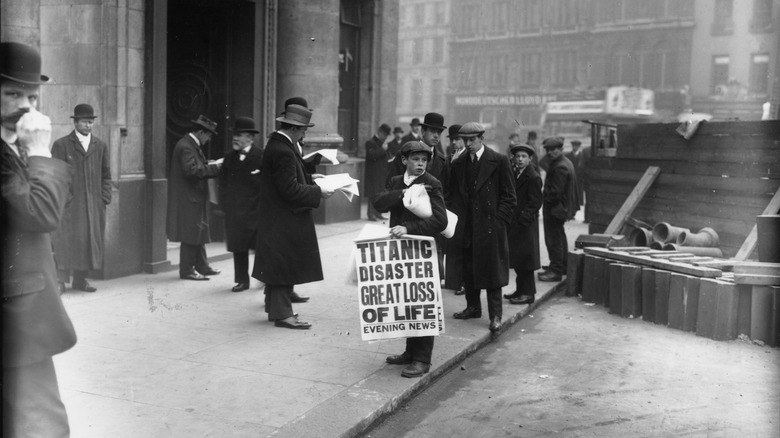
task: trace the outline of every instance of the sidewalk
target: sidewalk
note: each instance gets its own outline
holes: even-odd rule
[[[443,290],[447,332],[436,340],[431,372],[420,380],[400,377],[401,366],[386,365],[384,357],[404,351],[404,340],[367,343],[360,339],[356,288],[345,284],[344,275],[352,241],[367,222],[363,220],[317,226],[325,281],[296,286],[298,293],[311,296],[309,303],[293,305],[303,320],[313,323],[312,330],[300,331],[277,328],[267,321],[259,282],[253,281],[251,290],[233,294],[232,261],[221,243],[210,244],[207,250],[213,265],[224,272],[205,282],[181,281],[176,270],[153,275],[142,274],[111,280],[91,282],[100,289],[94,294],[69,291],[62,297],[80,338],[74,349],[55,357],[61,392],[67,408],[73,437],[341,437],[358,436],[373,420],[391,412],[433,380],[461,362],[465,357],[490,341],[487,316],[477,320],[457,321],[450,316],[465,307],[465,298]],[[531,310],[529,306],[504,304],[504,329]],[[585,224],[574,222],[566,225],[570,243],[588,229]],[[538,283],[537,307],[551,293],[555,283]],[[178,246],[169,247],[172,261],[178,261]],[[503,293],[513,290],[514,273]],[[542,243],[542,263],[548,263]]]

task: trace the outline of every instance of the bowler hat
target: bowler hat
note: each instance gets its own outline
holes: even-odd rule
[[[217,135],[216,126],[217,128],[217,123],[213,121],[202,115],[199,115],[197,120],[192,120],[191,122],[198,127],[210,132],[215,135]]]
[[[50,77],[41,74],[41,68],[42,60],[39,51],[34,47],[15,42],[4,42],[0,44],[0,77],[12,80],[21,83],[31,85],[38,85],[50,82]]]
[[[397,126],[392,130],[393,134],[398,133],[402,133],[404,132],[402,128]]]
[[[255,123],[253,118],[247,117],[237,117],[231,130],[236,133],[240,133],[244,132],[248,133],[257,134],[260,132],[255,127]]]
[[[415,126],[420,125],[420,121],[419,118],[416,117],[412,119],[410,123],[410,126]]]
[[[301,97],[291,97],[293,98],[289,98],[285,101],[284,108],[285,108],[281,113],[281,115],[284,115],[288,106],[293,105],[298,105],[308,109],[309,111],[313,111],[313,109],[309,108],[308,104],[305,98]]]
[[[556,148],[562,148],[563,146],[563,139],[560,137],[549,137],[543,140],[543,146],[545,149]]]
[[[451,141],[452,140],[459,138],[459,130],[461,129],[462,125],[458,124],[453,124],[455,125],[451,125],[448,129],[448,137]]]
[[[380,125],[379,130],[381,132],[383,132],[387,134],[390,134],[391,130],[390,126],[388,124],[384,123]]]
[[[533,156],[535,152],[533,148],[529,146],[524,144],[519,144],[521,145],[515,145],[510,148],[510,152],[513,156],[516,152],[522,151],[526,152],[529,156]]]
[[[407,156],[415,152],[425,152],[429,154],[429,157],[432,153],[432,148],[420,141],[409,141],[403,145],[400,151],[402,156]]]
[[[311,127],[316,126],[310,122],[312,114],[313,113],[303,106],[294,104],[287,107],[284,116],[276,118],[276,121],[296,126],[301,126]]]
[[[433,112],[426,114],[423,121],[420,125],[428,128],[442,130],[446,129],[446,126],[443,125],[444,118],[441,114]]]
[[[76,119],[94,119],[98,117],[94,115],[94,111],[92,106],[88,104],[83,103],[77,105],[74,109],[74,115],[69,118]]]
[[[484,127],[480,123],[476,122],[468,122],[460,128],[459,133],[459,137],[464,138],[468,138],[477,137],[483,135],[485,131]]]

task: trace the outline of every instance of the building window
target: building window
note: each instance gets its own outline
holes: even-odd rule
[[[519,61],[520,69],[520,84],[525,87],[539,85],[541,81],[541,55],[538,53],[530,53],[526,54],[521,54],[521,57]]]
[[[435,13],[435,19],[437,23],[445,25],[449,22],[448,17],[446,13],[445,4],[444,2],[437,2],[434,6],[435,10],[434,15]]]
[[[412,79],[411,86],[411,101],[414,106],[414,102],[418,102],[422,99],[423,89],[422,80],[418,78],[416,79]]]
[[[413,45],[413,49],[412,62],[413,64],[417,64],[421,63],[423,59],[424,39],[418,39],[412,41]]]
[[[728,35],[732,34],[734,29],[733,16],[733,0],[716,0],[715,7],[715,16],[711,31],[712,35]]]
[[[460,60],[459,79],[459,87],[464,90],[476,89],[477,77],[477,66],[476,57],[472,56],[465,56]]]
[[[765,32],[772,31],[772,8],[773,0],[754,0],[753,5],[753,15],[750,24],[750,32]]]
[[[541,9],[540,0],[523,0],[518,6],[518,21],[517,25],[521,31],[537,31],[541,25]]]
[[[674,18],[689,17],[693,18],[693,0],[666,0],[666,12],[665,16]]]
[[[415,42],[414,40],[405,40],[403,46],[404,54],[403,59],[405,64],[411,64],[413,61],[413,54],[414,50]]]
[[[435,110],[439,111],[443,110],[444,94],[444,81],[438,78],[431,81],[431,93],[432,91],[431,107]]]
[[[575,83],[576,79],[576,53],[573,51],[564,51],[555,54],[554,79],[555,83],[559,85],[570,85]]]
[[[753,54],[750,71],[750,77],[749,90],[751,93],[762,94],[768,93],[769,75],[769,55],[765,53]]]
[[[489,5],[490,12],[488,24],[488,29],[491,34],[506,34],[508,30],[509,10],[509,5],[507,1],[497,1]]]
[[[464,12],[462,16],[463,21],[461,34],[467,37],[476,36],[482,21],[482,5],[478,4],[468,4],[464,6]]]
[[[724,86],[728,83],[729,75],[729,68],[730,60],[729,56],[714,56],[713,60],[711,82],[711,94],[719,94],[719,88]]]
[[[488,58],[488,85],[492,88],[501,88],[506,86],[507,80],[507,56],[502,54],[500,55],[493,55]]]
[[[420,26],[424,25],[425,21],[425,4],[416,4],[414,7],[414,26]]]
[[[444,62],[444,37],[438,37],[433,39],[433,59],[435,63],[440,63]]]

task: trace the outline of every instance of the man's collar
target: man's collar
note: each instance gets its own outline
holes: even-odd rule
[[[481,157],[484,152],[485,148],[484,144],[481,144],[481,145],[480,149],[475,152],[475,153],[477,160],[481,159]]]
[[[87,135],[84,135],[79,132],[76,130],[74,130],[75,133],[78,139],[83,142],[86,141],[90,141],[91,139],[91,133]]]
[[[198,146],[202,145],[201,144],[198,138],[191,132],[187,134],[195,141]]]
[[[280,130],[279,130],[275,132],[283,136],[289,140],[294,146],[295,142],[292,141],[291,137],[287,134]]]
[[[15,131],[12,131],[8,129],[3,126],[0,126],[0,136],[8,145],[12,145],[16,143],[18,137]]]
[[[404,181],[405,185],[409,186],[410,185],[418,178],[425,174],[425,172],[419,175],[415,176],[409,175],[408,170],[404,172]]]

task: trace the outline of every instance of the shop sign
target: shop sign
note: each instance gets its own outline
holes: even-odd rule
[[[587,114],[604,113],[604,100],[585,100],[583,101],[571,101],[551,102],[547,104],[547,114]]]
[[[518,94],[514,95],[484,95],[462,96],[455,96],[455,106],[475,106],[479,107],[490,106],[539,106],[552,101],[556,101],[556,96],[548,94]]]

